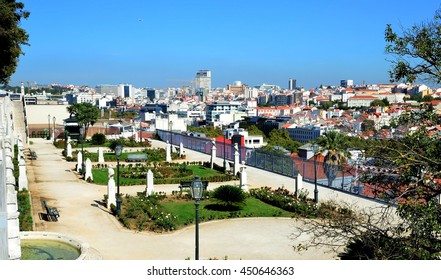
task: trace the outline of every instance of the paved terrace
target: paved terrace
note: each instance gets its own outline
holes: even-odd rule
[[[33,215],[36,231],[49,231],[63,233],[77,238],[87,243],[96,250],[95,255],[90,256],[91,259],[120,260],[141,260],[145,259],[164,260],[183,260],[187,258],[194,259],[194,242],[195,234],[194,225],[171,233],[160,234],[148,232],[136,232],[124,229],[110,212],[98,203],[106,193],[107,187],[88,183],[84,181],[74,172],[75,162],[66,162],[61,155],[61,150],[55,148],[49,140],[41,139],[31,139],[33,143],[30,147],[38,154],[38,160],[28,161],[28,177],[33,209]],[[294,251],[292,247],[296,242],[290,238],[295,223],[292,219],[282,218],[245,218],[200,223],[200,259],[219,258],[254,260],[302,260],[335,259],[336,255],[323,248],[300,253]],[[294,179],[253,168],[247,167],[248,179],[251,188],[266,186],[277,188],[282,186],[294,191]],[[332,199],[349,201],[363,207],[379,207],[376,203],[320,187],[319,192],[319,200]],[[44,212],[39,201],[44,198],[49,205],[57,207],[61,215],[58,222],[48,222],[40,219],[39,214]],[[186,149],[187,161],[208,161],[211,156]],[[145,190],[145,186],[121,186],[121,193],[133,194]],[[154,190],[169,193],[173,190],[178,190],[177,185],[156,185]],[[303,183],[303,188],[307,189],[312,198],[313,192],[313,184]],[[165,147],[165,143],[153,140],[153,147]],[[210,183],[209,190],[221,184]],[[219,158],[215,162],[221,165],[223,160]],[[89,152],[96,152],[97,148],[91,148]],[[237,180],[231,184],[240,184]]]

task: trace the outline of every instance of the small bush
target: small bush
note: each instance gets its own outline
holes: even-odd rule
[[[104,134],[100,133],[97,133],[93,135],[91,139],[91,144],[94,145],[101,145],[105,144],[106,140],[106,136]]]
[[[214,190],[211,195],[212,197],[213,198],[217,200],[219,204],[224,205],[228,207],[239,206],[245,201],[246,197],[245,193],[244,192],[240,187],[229,185],[222,185]]]

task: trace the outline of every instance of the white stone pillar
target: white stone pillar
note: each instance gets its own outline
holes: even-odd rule
[[[181,158],[184,154],[184,149],[183,144],[184,143],[180,142],[179,149],[179,155]]]
[[[242,165],[240,173],[240,186],[243,191],[247,192],[248,190],[248,182],[246,169],[245,162],[242,162]]]
[[[78,151],[77,158],[77,173],[78,171],[79,173],[82,168],[82,155],[81,151]]]
[[[215,140],[212,140],[211,157],[211,169],[213,169],[214,165],[214,161],[216,158],[216,144]]]
[[[236,142],[234,145],[234,173],[235,177],[236,175],[239,171],[240,170],[239,161],[240,154],[239,153],[238,145]]]
[[[294,193],[297,197],[298,196],[299,192],[302,188],[303,186],[303,181],[302,176],[299,172],[295,180],[295,188]]]
[[[26,168],[26,163],[23,157],[20,157],[19,162],[19,190],[28,190],[28,182]]]
[[[167,162],[171,162],[172,161],[171,156],[171,152],[172,146],[167,140],[166,153],[166,160]]]
[[[147,173],[146,186],[146,197],[148,197],[152,195],[154,190],[154,179],[153,172],[149,169]]]
[[[98,149],[98,163],[105,163],[104,156],[104,148],[100,147]]]
[[[86,162],[85,163],[85,178],[83,178],[87,181],[89,179],[93,181],[92,167],[92,163],[90,159],[91,158],[87,158]]]
[[[70,157],[70,158],[74,157],[72,155],[72,146],[70,142],[67,144],[67,150],[66,157]]]
[[[116,206],[116,186],[114,178],[114,173],[113,166],[110,164],[109,163],[108,170],[108,177],[107,194],[108,198],[107,199],[107,208],[110,209],[112,204]]]

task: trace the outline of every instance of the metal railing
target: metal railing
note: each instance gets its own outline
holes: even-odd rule
[[[239,147],[240,162],[245,161],[246,165],[281,175],[295,178],[300,173],[305,181],[311,183],[315,183],[314,165],[314,159],[305,160],[298,157],[294,157],[278,153],[243,147]],[[317,185],[329,188],[358,196],[378,200],[382,200],[373,195],[360,181],[360,175],[357,166],[346,165],[342,166],[332,166],[325,170],[323,162],[316,162],[317,174]],[[157,130],[157,134],[162,141],[167,141],[172,144],[178,146],[182,143],[184,148],[193,150],[207,154],[211,154],[212,139],[205,138],[182,134],[177,132],[172,132],[165,130]],[[229,142],[216,141],[216,157],[225,159],[225,161],[234,161],[234,146]]]

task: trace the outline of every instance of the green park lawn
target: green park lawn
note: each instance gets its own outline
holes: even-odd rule
[[[199,215],[200,221],[206,221],[223,219],[245,217],[292,217],[293,213],[278,208],[265,203],[255,198],[249,197],[246,200],[241,209],[236,209],[229,211],[224,209],[213,200],[202,200],[199,207]],[[194,223],[195,213],[195,206],[194,201],[180,200],[174,200],[170,201],[160,202],[165,212],[172,213],[170,214],[177,217],[176,224],[178,228]]]

